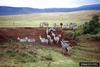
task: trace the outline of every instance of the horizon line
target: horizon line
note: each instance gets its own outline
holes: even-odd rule
[[[3,5],[1,6],[0,4],[0,7],[11,7],[14,8],[12,7],[21,8],[27,8],[40,9],[48,9],[52,8],[50,9],[55,8],[76,8],[84,6],[95,5],[100,5],[100,4],[89,4],[87,5],[83,5],[75,7],[54,7],[42,8],[32,7],[24,6],[26,7],[14,6],[7,6]]]

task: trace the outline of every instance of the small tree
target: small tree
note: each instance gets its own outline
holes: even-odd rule
[[[63,24],[64,23],[60,23],[61,28],[62,28]]]
[[[94,16],[93,16],[91,21],[90,19],[90,21],[85,23],[83,26],[83,33],[86,34],[97,34],[99,32],[100,28],[99,17],[98,16]]]

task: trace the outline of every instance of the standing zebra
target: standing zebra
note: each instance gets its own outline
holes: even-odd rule
[[[70,54],[71,49],[72,49],[70,45],[70,44],[67,43],[62,40],[61,43],[61,44],[64,54],[68,53],[66,54]]]

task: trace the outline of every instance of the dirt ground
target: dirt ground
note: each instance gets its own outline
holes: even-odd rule
[[[41,36],[45,37],[45,34],[46,28],[0,28],[0,42],[5,42],[11,39],[16,40],[17,40],[17,37],[24,38],[24,37],[33,38],[37,41],[39,41],[39,35],[43,35]],[[76,45],[76,41],[71,39],[72,40],[69,40],[71,44],[72,45]],[[59,45],[55,44],[52,44],[54,45],[52,46],[61,47],[61,45],[57,44]],[[58,31],[58,33],[59,33],[59,32]]]
[[[45,30],[45,28],[1,28],[0,31],[0,40],[2,36],[3,39],[12,38],[17,39],[17,37],[23,38],[24,37],[34,38],[37,39],[39,35],[43,34],[43,33]]]

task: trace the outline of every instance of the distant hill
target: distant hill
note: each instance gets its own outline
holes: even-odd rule
[[[75,8],[51,8],[41,9],[35,8],[21,7],[14,7],[4,6],[0,6],[0,15],[12,15],[25,14],[38,13],[44,13],[57,12],[72,12],[76,11],[89,10],[100,10],[100,4],[94,4],[92,5],[87,5]]]

